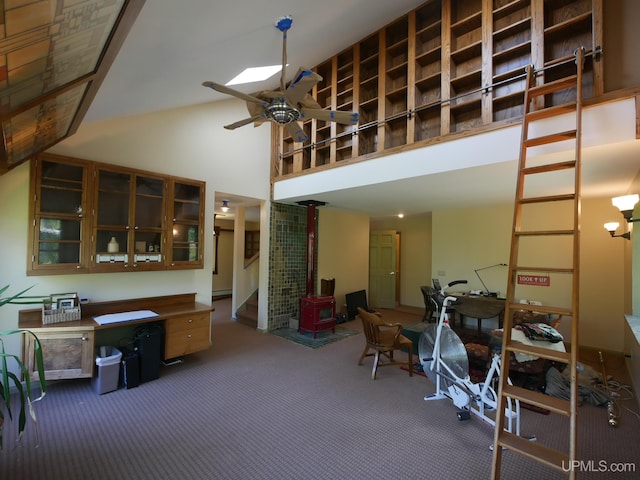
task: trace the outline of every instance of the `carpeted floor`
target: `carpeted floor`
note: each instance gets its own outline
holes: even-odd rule
[[[0,479],[93,480],[273,480],[386,480],[400,478],[408,480],[449,479],[482,480],[490,477],[493,428],[479,420],[459,421],[451,401],[424,402],[423,397],[435,391],[429,379],[416,375],[411,377],[399,368],[381,368],[375,381],[370,378],[372,358],[357,366],[364,344],[364,335],[354,335],[317,349],[305,348],[230,320],[230,305],[217,301],[212,323],[213,347],[207,351],[185,357],[184,363],[161,368],[160,378],[131,389],[96,395],[88,379],[52,382],[44,400],[34,405],[39,419],[40,446],[30,423],[20,446],[15,445],[15,423],[5,422],[5,451],[0,454]],[[587,405],[579,408],[578,449],[581,459],[598,468],[619,461],[636,467],[636,472],[581,471],[580,480],[637,479],[640,468],[640,418],[626,406],[635,405],[635,399],[620,401],[621,419],[618,429],[608,428],[605,410]],[[542,444],[563,448],[569,420],[554,413],[548,416],[522,411],[523,434],[534,433]],[[510,452],[505,452],[501,479],[560,480],[568,477]],[[402,321],[399,316],[384,312],[384,319]],[[349,322],[347,328],[362,329],[358,322]],[[407,318],[407,324],[420,321],[414,316]]]
[[[285,339],[291,342],[311,348],[319,348],[344,339],[359,333],[358,331],[337,325],[334,333],[330,330],[316,332],[315,339],[313,333],[306,331],[302,333],[295,329],[286,327],[274,330],[270,332],[271,334]]]

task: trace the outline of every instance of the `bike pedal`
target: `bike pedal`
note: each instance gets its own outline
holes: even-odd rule
[[[465,410],[457,412],[457,416],[458,420],[462,421],[465,420],[469,420],[471,417],[471,415],[469,411],[463,411]]]

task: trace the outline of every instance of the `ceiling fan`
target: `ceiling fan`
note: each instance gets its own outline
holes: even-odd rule
[[[278,18],[275,25],[283,34],[283,50],[280,89],[271,91],[263,91],[252,94],[246,94],[214,82],[206,81],[201,85],[246,101],[250,117],[225,126],[224,128],[231,130],[252,123],[257,127],[267,120],[285,126],[295,141],[300,142],[308,141],[308,137],[305,133],[299,120],[313,118],[324,121],[330,121],[350,125],[358,123],[358,112],[324,110],[308,92],[323,78],[308,68],[300,67],[293,80],[285,88],[286,49],[287,31],[291,28],[292,20],[290,16]]]

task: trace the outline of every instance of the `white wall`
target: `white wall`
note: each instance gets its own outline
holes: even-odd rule
[[[270,143],[270,130],[268,124],[257,129],[250,126],[234,131],[221,128],[230,121],[247,115],[243,102],[230,100],[211,104],[83,125],[75,135],[50,150],[54,153],[206,181],[205,232],[205,246],[213,244],[213,219],[215,191],[219,190],[233,194],[261,199],[269,199]],[[181,293],[196,292],[198,301],[209,304],[211,300],[211,285],[213,249],[205,247],[204,269],[178,271],[66,275],[26,277],[28,231],[29,227],[28,211],[29,165],[24,164],[0,177],[0,224],[3,228],[0,250],[0,285],[12,284],[11,292],[34,285],[33,293],[46,295],[58,292],[76,291],[94,301],[101,301]],[[5,305],[0,313],[0,330],[17,327],[17,308]],[[17,341],[11,348],[18,350]]]
[[[580,305],[579,344],[585,346],[615,352],[622,352],[624,339],[624,280],[626,239],[612,239],[603,227],[604,222],[620,216],[608,198],[582,199],[580,283]],[[512,215],[513,206],[507,205],[488,208],[475,208],[433,212],[433,275],[439,277],[443,283],[458,279],[467,279],[470,283],[464,289],[483,288],[473,270],[485,266],[509,262]],[[517,290],[516,297],[538,300],[547,305],[557,305],[557,289],[531,286]],[[507,267],[497,267],[480,272],[482,278],[490,289],[506,293]],[[566,339],[570,338],[571,319],[563,319],[559,329]],[[539,214],[548,221],[553,217],[554,209]],[[560,297],[570,299],[570,291],[566,290]]]
[[[399,305],[424,308],[424,301],[420,289],[421,285],[431,285],[432,260],[431,256],[432,244],[432,216],[430,212],[425,214],[405,216],[401,219],[396,217],[388,219],[371,221],[371,230],[396,230],[400,235],[400,261],[399,270],[400,292]]]
[[[319,215],[318,234],[318,264],[317,269],[318,291],[320,287],[320,278],[335,278],[335,285],[336,309],[339,312],[345,309],[345,294],[363,289],[368,289],[369,265],[369,218],[366,216],[343,212],[325,207],[318,208]]]

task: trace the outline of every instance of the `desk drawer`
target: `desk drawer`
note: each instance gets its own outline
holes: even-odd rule
[[[165,329],[165,345],[164,358],[167,359],[178,357],[206,349],[210,347],[210,314],[208,313],[189,315],[168,319],[166,320]]]
[[[174,333],[197,329],[206,328],[208,331],[210,324],[210,312],[201,313],[171,318],[166,320],[165,329],[167,335]]]

